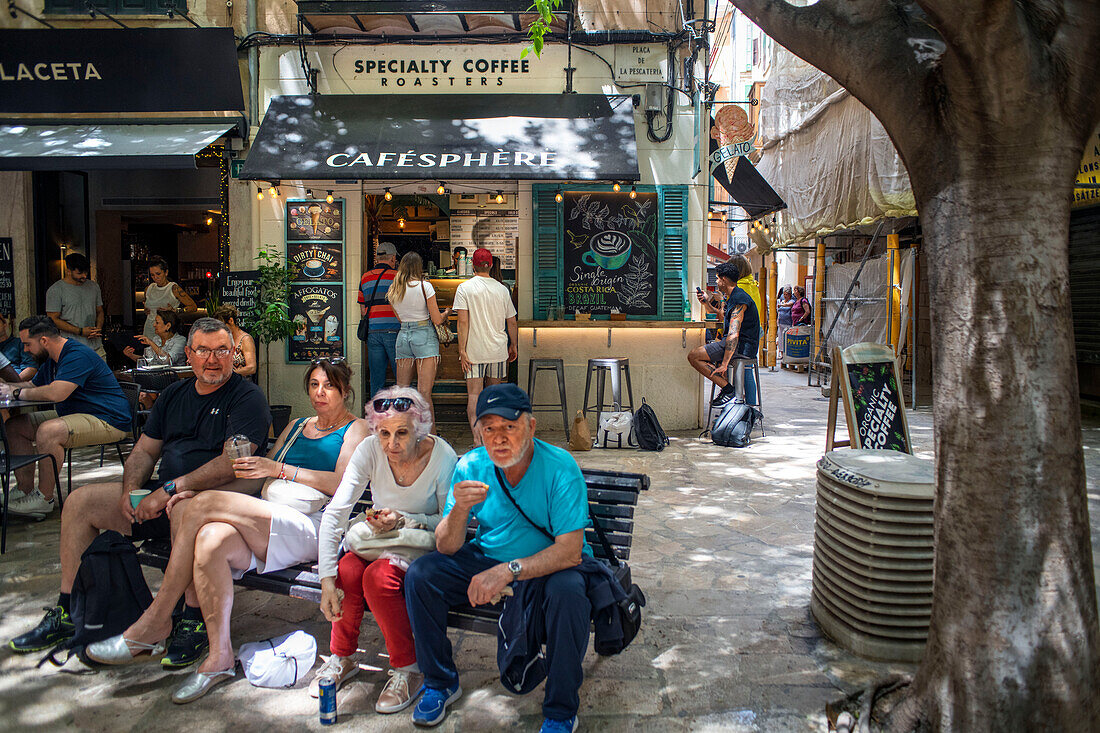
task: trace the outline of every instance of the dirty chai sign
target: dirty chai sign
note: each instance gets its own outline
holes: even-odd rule
[[[901,394],[896,383],[894,364],[890,362],[848,363],[847,374],[852,396],[852,403],[860,448],[894,450],[908,453],[912,452],[906,437],[901,401]]]

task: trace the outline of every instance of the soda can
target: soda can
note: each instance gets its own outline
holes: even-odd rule
[[[320,721],[321,725],[334,725],[337,721],[336,679],[332,676],[325,676],[320,678],[318,683],[319,697],[319,707]]]

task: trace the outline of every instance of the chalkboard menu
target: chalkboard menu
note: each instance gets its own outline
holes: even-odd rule
[[[564,194],[564,240],[563,244],[564,278],[563,306],[567,313],[580,312],[607,314],[614,311],[630,315],[656,316],[658,312],[658,269],[657,246],[658,208],[656,193],[638,193],[633,200],[626,192],[616,193],[569,192]]]
[[[9,237],[0,237],[0,313],[11,315],[15,313],[14,266],[13,255],[13,239]]]
[[[259,298],[259,273],[256,269],[247,271],[232,271],[228,273],[222,286],[220,296],[222,305],[232,305],[238,310],[238,326],[247,332],[256,318]]]
[[[295,331],[289,341],[289,362],[307,362],[316,358],[342,356],[344,351],[343,340],[344,329],[343,296],[344,292],[343,285],[315,285],[295,283],[290,286],[290,316],[295,324]]]
[[[883,362],[859,363],[846,363],[847,376],[851,397],[851,405],[858,439],[853,435],[853,445],[866,449],[883,449],[912,453],[908,438],[908,432],[904,423],[904,409],[896,378],[895,364],[892,360]]]

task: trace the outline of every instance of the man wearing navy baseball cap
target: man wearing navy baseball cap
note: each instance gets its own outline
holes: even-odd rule
[[[536,424],[527,393],[512,383],[484,388],[477,399],[475,430],[483,445],[465,454],[456,466],[444,516],[436,529],[436,550],[412,563],[405,580],[406,598],[420,669],[424,676],[423,694],[413,713],[414,724],[433,727],[444,719],[447,706],[462,694],[447,632],[447,611],[453,606],[468,603],[476,606],[494,602],[504,588],[516,581],[544,579],[542,608],[545,612],[546,678],[543,731],[571,731],[575,728],[582,677],[582,661],[587,645],[591,613],[585,577],[589,564],[596,566],[583,534],[589,520],[586,483],[579,467],[567,451],[534,438]],[[522,679],[508,682],[525,693],[541,679],[529,679],[524,665]],[[471,515],[479,521],[476,536],[467,543],[466,531]],[[500,623],[507,639],[512,639],[506,623],[512,603]],[[519,624],[526,623],[521,612]]]

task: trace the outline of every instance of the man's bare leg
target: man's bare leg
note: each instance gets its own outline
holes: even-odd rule
[[[33,444],[35,433],[35,427],[31,423],[27,415],[17,415],[6,422],[4,427],[13,454],[29,454],[34,453]],[[19,490],[29,495],[34,488],[35,464],[29,464],[14,471]]]
[[[712,377],[711,375],[716,365],[711,361],[704,347],[700,346],[692,350],[688,355],[689,364],[697,371],[705,377],[711,380],[721,388],[725,388],[729,383],[724,375],[716,375]]]
[[[65,503],[62,513],[62,521],[60,545],[61,575],[61,592],[67,594],[71,592],[83,553],[102,530],[114,530],[126,535],[131,534],[131,524],[119,509],[123,491],[122,483],[90,484],[75,490]]]

